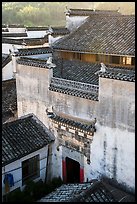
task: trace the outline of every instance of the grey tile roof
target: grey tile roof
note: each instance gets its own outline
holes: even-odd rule
[[[48,68],[46,64],[46,59],[42,59],[32,58],[30,56],[30,58],[26,56],[25,58],[25,56],[20,58],[17,60],[18,65],[19,64],[31,66],[44,68]]]
[[[94,73],[100,70],[100,64],[93,63],[83,62],[76,60],[64,60],[54,58],[53,61],[56,65],[56,66],[53,70],[53,76],[59,78],[67,79],[68,80],[77,81],[85,83],[93,84],[98,85],[99,81],[99,77],[96,75]]]
[[[22,38],[17,38],[19,39],[15,38],[12,38],[2,37],[2,43],[15,44],[22,45],[22,43],[25,43],[27,45],[31,45],[29,46],[34,45],[43,45],[44,43],[48,43],[48,37],[46,34],[44,37],[36,38],[24,38],[26,37]]]
[[[7,33],[2,33],[2,37],[27,37],[27,33],[23,32],[24,33],[18,33],[6,32]]]
[[[35,48],[28,48],[18,49],[18,51],[13,53],[16,54],[14,55],[19,56],[34,55],[41,54],[52,53],[52,49],[49,47],[37,47]]]
[[[107,72],[103,74],[103,73],[98,75],[95,73],[99,71],[101,67],[100,63],[93,63],[83,62],[76,60],[66,60],[54,58],[53,61],[56,65],[56,66],[53,70],[53,76],[59,78],[61,78],[74,81],[96,85],[99,85],[99,76],[105,77],[106,76],[108,78],[112,78],[121,80],[134,81],[135,79],[135,67],[132,68],[130,67],[106,65],[107,69]]]
[[[135,82],[135,70],[128,70],[124,69],[126,70],[122,69],[124,70],[118,69],[110,68],[104,73],[100,72],[99,75],[100,77],[113,79],[127,81],[131,82]]]
[[[8,28],[25,28],[25,26],[20,24],[10,24],[9,23]]]
[[[6,120],[14,115],[13,113],[17,111],[17,100],[16,85],[16,81],[15,79],[11,79],[11,80],[2,81],[2,121],[5,122],[5,120]]]
[[[48,30],[48,27],[43,27],[45,26],[41,27],[43,26],[39,27],[41,26],[37,27],[26,27],[27,31],[39,31]]]
[[[54,113],[50,113],[49,115],[49,119],[50,117],[51,119],[60,123],[65,123],[63,124],[69,125],[71,126],[85,131],[92,132],[96,131],[95,124],[95,120],[94,122],[92,121],[89,125],[89,121],[88,124],[86,123],[81,122],[77,121],[67,118],[65,118]]]
[[[72,8],[68,9],[67,14],[70,16],[91,16],[97,14],[102,15],[100,14],[105,15],[120,15],[120,13],[116,10],[100,10],[86,9],[70,9]]]
[[[63,27],[50,27],[50,30],[52,30],[52,34],[53,36],[64,35],[71,33],[70,32],[67,28]]]
[[[42,148],[51,142],[54,141],[54,138],[50,131],[33,115],[32,115],[21,118],[15,121],[3,124],[2,129],[2,165],[6,165],[29,154]]]
[[[12,59],[10,55],[11,54],[6,54],[2,53],[2,68],[8,64]]]
[[[135,67],[131,68],[129,67],[125,67],[115,66],[112,69],[112,65],[107,65],[107,69],[105,73],[100,73],[101,65],[96,63],[92,63],[82,62],[77,60],[73,60],[73,61],[69,60],[55,59],[55,57],[53,61],[56,65],[56,66],[53,70],[53,77],[50,84],[49,90],[65,94],[72,95],[77,97],[86,98],[86,99],[98,101],[99,76],[102,77],[119,80],[133,82],[135,82]]]
[[[131,55],[135,56],[135,16],[133,15],[121,15],[115,16],[103,15],[105,16],[99,15],[93,15],[92,17],[88,17],[87,21],[84,23],[77,29],[64,38],[57,41],[53,44],[53,48],[55,49],[66,50],[77,51],[93,53],[116,54],[119,55]]]
[[[92,185],[93,185],[93,182],[89,183],[84,183],[68,184],[64,184],[62,185],[54,191],[46,196],[40,199],[40,202],[64,202],[69,200],[75,197],[76,196],[77,196],[83,191],[84,191]]]
[[[91,182],[80,183],[70,184],[64,184],[51,193],[42,198],[37,202],[45,202],[124,202],[122,201],[129,202],[135,202],[135,197],[132,195],[123,191],[120,189],[108,184],[101,181],[94,180]]]

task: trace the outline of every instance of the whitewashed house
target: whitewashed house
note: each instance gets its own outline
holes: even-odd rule
[[[18,119],[15,121],[3,124],[2,131],[2,196],[9,192],[13,191],[15,189],[19,188],[23,189],[26,182],[30,179],[37,181],[41,178],[44,182],[47,178],[48,168],[47,158],[50,157],[49,151],[50,145],[51,147],[53,140],[54,142],[54,137],[52,133],[32,114],[31,114]],[[9,177],[8,182],[5,180]]]

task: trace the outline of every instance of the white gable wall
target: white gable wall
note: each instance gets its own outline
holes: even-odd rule
[[[7,65],[2,68],[2,81],[8,80],[13,78],[13,70],[12,61],[10,61]]]
[[[74,30],[79,27],[83,22],[84,24],[85,19],[86,20],[88,16],[70,16],[66,15],[66,27],[70,32]]]

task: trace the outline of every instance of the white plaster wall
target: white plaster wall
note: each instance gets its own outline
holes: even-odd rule
[[[10,188],[10,191],[12,191],[17,188],[20,187],[22,190],[24,186],[22,186],[22,171],[21,166],[22,168],[22,162],[26,160],[39,154],[40,162],[40,169],[41,169],[40,173],[40,177],[36,178],[35,181],[38,181],[40,179],[45,180],[46,167],[47,163],[47,154],[48,146],[46,146],[42,148],[41,149],[30,154],[5,166],[5,171],[3,166],[2,168],[2,195],[6,194],[5,193],[5,186],[3,182],[4,178],[4,175],[7,173],[11,173],[13,175],[14,181],[14,186]]]
[[[14,33],[22,33],[26,32],[26,28],[25,27],[23,28],[12,28],[8,27],[9,32]]]
[[[40,31],[26,31],[28,37],[30,38],[34,38],[43,37],[47,34],[47,30],[44,30]]]
[[[132,82],[101,78],[99,82],[100,86],[99,91],[99,101],[94,101],[64,94],[56,92],[48,91],[49,81],[52,74],[51,70],[27,66],[18,65],[17,89],[18,107],[19,116],[21,116],[32,112],[49,128],[49,121],[45,112],[46,108],[52,105],[57,114],[64,113],[73,117],[73,116],[88,120],[97,117],[97,122],[96,126],[97,130],[94,134],[91,146],[91,153],[90,157],[91,161],[91,165],[87,165],[86,159],[84,159],[84,165],[85,179],[91,179],[105,175],[111,178],[115,178],[118,182],[122,183],[133,189],[135,188],[134,182],[135,180],[135,165],[134,167],[135,151],[134,145],[135,139],[135,84]],[[53,169],[53,175],[58,175],[62,171],[59,167],[59,160],[61,160],[61,153],[57,153],[55,146],[53,149],[53,154],[56,154],[52,161],[54,165],[55,171]],[[56,174],[56,166],[58,170]],[[55,159],[58,161],[54,163]]]
[[[52,44],[61,38],[65,36],[63,36],[53,37],[52,35],[48,35],[48,40],[49,46],[52,46]]]
[[[10,61],[7,65],[2,68],[2,81],[8,80],[13,78],[13,72],[12,61]]]
[[[9,48],[12,52],[13,50],[13,44],[2,43],[2,53],[9,54]],[[23,48],[23,46],[21,45],[14,45],[15,49]]]
[[[90,179],[103,176],[107,176],[107,177],[116,179],[118,182],[125,185],[133,190],[135,190],[135,135],[134,133],[130,133],[126,130],[121,130],[117,128],[113,128],[101,126],[98,124],[95,126],[97,127],[97,131],[94,135],[92,144],[91,145],[91,164],[89,170],[88,176]]]
[[[46,109],[51,105],[51,101],[47,99],[49,98],[49,92],[48,90],[50,79],[52,75],[52,69],[40,68],[38,68],[30,66],[26,66],[20,65],[18,63],[17,70],[16,79],[17,89],[17,93],[18,113],[18,117],[25,115],[29,113],[34,113],[48,128],[48,118],[46,113]]]
[[[79,27],[87,18],[89,16],[70,16],[72,17],[66,16],[66,28],[70,31],[72,31]]]

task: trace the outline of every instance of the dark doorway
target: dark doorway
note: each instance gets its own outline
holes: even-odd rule
[[[66,182],[69,183],[79,183],[80,181],[80,166],[79,162],[76,161],[67,157],[66,158]]]

